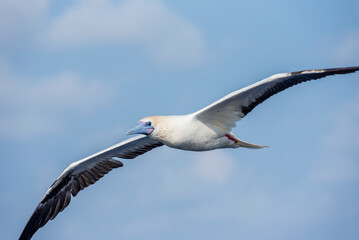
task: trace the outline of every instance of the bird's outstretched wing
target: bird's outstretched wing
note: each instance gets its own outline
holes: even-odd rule
[[[127,159],[131,159],[146,152],[163,145],[161,142],[152,139],[146,136],[141,135],[129,139],[79,161],[73,163],[67,167],[64,171],[55,181],[50,187],[28,221],[19,239],[22,240],[29,240],[37,230],[45,225],[50,219],[54,219],[58,213],[65,209],[71,201],[71,195],[75,197],[78,193],[80,191],[92,184],[93,184],[114,168],[123,167],[123,162],[113,159],[114,157]]]
[[[207,124],[219,127],[225,131],[229,131],[236,126],[236,122],[244,117],[258,105],[270,97],[290,87],[306,81],[314,80],[337,74],[343,74],[352,73],[359,70],[359,66],[355,67],[338,68],[326,69],[308,70],[302,71],[276,74],[256,83],[231,93],[210,105],[193,114],[197,119]]]

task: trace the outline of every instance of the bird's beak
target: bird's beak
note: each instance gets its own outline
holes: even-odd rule
[[[155,129],[151,126],[146,126],[144,122],[139,122],[135,128],[131,129],[127,132],[127,135],[138,134],[143,134],[148,135]]]

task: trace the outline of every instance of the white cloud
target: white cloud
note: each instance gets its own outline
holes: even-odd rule
[[[50,0],[35,0],[30,3],[24,0],[0,1],[0,31],[3,35],[0,39],[0,46],[5,50],[10,47],[17,48],[38,43],[39,49],[45,46],[56,49],[86,47],[103,45],[132,47],[143,51],[155,60],[158,64],[166,66],[174,64],[184,66],[188,66],[200,64],[205,59],[206,45],[202,35],[199,29],[183,17],[170,10],[165,4],[158,0],[127,0],[119,1],[103,0],[75,1],[64,11],[53,17],[50,11]]]
[[[57,18],[53,20],[48,30],[42,37],[42,42],[56,48],[79,47],[108,44],[140,47],[150,54],[161,64],[175,63],[176,64],[187,65],[198,64],[204,59],[205,43],[199,30],[189,22],[166,7],[161,1],[153,0],[127,0],[119,2],[114,2],[107,0],[93,0],[91,1],[79,1],[72,7]]]
[[[0,3],[0,33],[1,31],[0,45],[10,45],[17,41],[21,41],[25,38],[28,39],[29,35],[34,35],[34,32],[40,28],[41,28],[41,23],[44,23],[49,3],[49,0],[35,0],[31,1],[23,0],[2,0]]]
[[[223,183],[227,181],[230,177],[232,173],[232,170],[234,166],[233,160],[228,153],[222,150],[215,150],[217,151],[204,152],[196,155],[192,168],[192,173],[198,178],[206,182],[211,183]]]
[[[85,81],[79,76],[73,73],[65,73],[40,79],[22,79],[13,75],[8,71],[6,66],[0,66],[0,109],[1,113],[0,126],[0,131],[1,137],[19,139],[36,136],[41,136],[59,131],[63,126],[67,113],[74,115],[88,114],[108,101],[110,94],[110,88],[99,82],[93,81]]]

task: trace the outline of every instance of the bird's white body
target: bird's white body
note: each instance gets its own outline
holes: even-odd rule
[[[148,117],[142,120],[146,121],[150,121],[156,126],[154,131],[148,136],[161,142],[170,147],[183,150],[198,151],[204,151],[222,148],[236,148],[240,146],[239,144],[225,136],[227,134],[231,134],[220,129],[204,123],[200,121],[192,114],[186,115],[164,116]]]

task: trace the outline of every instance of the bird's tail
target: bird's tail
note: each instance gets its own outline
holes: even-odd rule
[[[268,146],[257,145],[245,142],[237,138],[233,133],[230,133],[225,135],[228,139],[234,142],[234,146],[235,148],[240,147],[256,149],[268,147]]]
[[[254,144],[248,143],[238,139],[236,139],[237,141],[237,143],[239,146],[240,147],[255,149],[257,149],[269,147],[269,146],[256,145]]]

